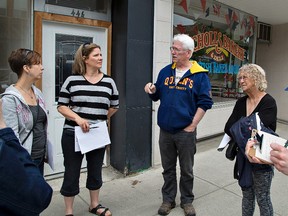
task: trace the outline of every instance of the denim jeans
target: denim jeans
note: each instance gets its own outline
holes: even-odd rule
[[[193,171],[194,159],[194,155],[196,152],[196,131],[190,132],[181,131],[174,134],[169,133],[163,130],[160,130],[160,134],[159,143],[160,149],[161,159],[163,170],[162,174],[164,179],[164,184],[162,188],[162,194],[163,202],[174,202],[177,192],[177,177],[176,173],[177,157],[179,157],[180,173],[180,184],[179,186],[181,195],[180,200],[181,200],[181,204],[192,203],[194,199],[193,189],[194,179]]]

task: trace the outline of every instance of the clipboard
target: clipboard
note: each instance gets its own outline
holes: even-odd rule
[[[266,132],[256,130],[256,133],[254,137],[251,138],[257,139],[258,143],[259,144],[255,144],[254,147],[251,148],[248,153],[250,157],[256,157],[264,163],[267,164],[273,164],[271,160],[270,159],[270,153],[272,149],[270,146],[271,143],[276,143],[285,147],[286,149],[288,146],[288,141],[285,139]]]

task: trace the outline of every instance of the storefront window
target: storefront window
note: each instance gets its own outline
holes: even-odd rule
[[[211,81],[213,98],[214,102],[221,102],[237,98],[243,96],[243,92],[239,87],[236,79],[239,69],[243,64],[254,61],[254,54],[256,43],[256,37],[255,36],[257,19],[254,16],[230,7],[213,0],[174,0],[174,7],[173,34],[183,33],[191,36],[195,42],[195,48],[192,59],[197,61],[200,65],[209,70],[209,76]]]
[[[32,40],[31,35],[31,0],[6,0],[4,1],[0,1],[0,26],[1,30],[0,39],[0,45],[1,49],[0,56],[0,94],[11,84],[17,82],[17,76],[10,68],[7,60],[12,51],[19,48],[26,48],[30,49]]]

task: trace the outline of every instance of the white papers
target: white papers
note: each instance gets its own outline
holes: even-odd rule
[[[101,122],[95,124],[91,124],[89,132],[84,133],[81,128],[80,126],[76,126],[75,129],[75,152],[77,151],[81,151],[82,155],[88,152],[96,149],[101,148],[111,143],[108,130],[107,125],[105,121],[101,121]]]
[[[48,163],[52,170],[54,171],[54,158],[53,149],[53,145],[48,139],[47,141],[47,149],[48,159]]]
[[[222,151],[228,144],[228,143],[231,139],[231,137],[227,134],[225,133],[217,149],[218,151]]]
[[[270,159],[270,152],[272,149],[270,146],[271,143],[275,143],[279,144],[283,146],[287,143],[287,140],[283,138],[261,131],[258,131],[258,133],[261,137],[263,134],[261,148],[260,150],[260,145],[257,144],[254,146],[255,150],[255,156],[261,160],[265,162],[273,164],[272,163],[272,161]]]

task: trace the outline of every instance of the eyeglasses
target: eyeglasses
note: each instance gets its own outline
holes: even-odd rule
[[[175,47],[170,47],[170,51],[173,52],[173,51],[177,53],[184,52],[188,50],[181,50]]]
[[[238,77],[238,82],[242,81],[240,80],[246,81],[248,78],[248,76],[242,76]]]

